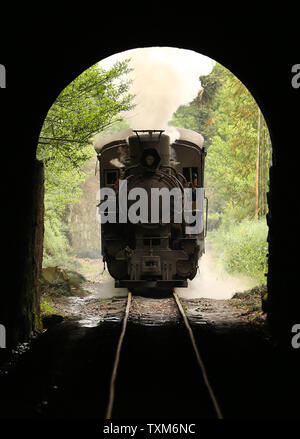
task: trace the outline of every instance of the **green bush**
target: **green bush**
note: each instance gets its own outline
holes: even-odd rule
[[[218,258],[223,264],[225,269],[230,273],[240,273],[248,276],[252,278],[259,284],[266,284],[266,279],[264,275],[267,271],[267,254],[268,250],[267,237],[268,228],[265,219],[255,220],[245,219],[239,222],[233,220],[230,222],[228,217],[226,217],[219,228],[215,231],[210,232],[209,237],[209,241],[218,254]]]
[[[61,220],[57,217],[53,215],[45,215],[45,221],[44,244],[43,266],[56,265],[60,265],[53,263],[63,260],[67,259],[67,252],[69,248],[68,244],[67,239],[63,231],[63,225]]]
[[[59,266],[66,269],[81,269],[81,264],[77,261],[73,260],[70,256],[70,246],[67,239],[65,232],[65,226],[62,220],[51,210],[45,213],[45,224],[43,248],[43,267],[46,268],[46,267]]]
[[[216,212],[213,213],[209,214],[208,213],[207,224],[207,229],[210,230],[214,230],[218,227],[219,227],[221,222],[221,218],[222,218],[220,213]]]
[[[48,304],[48,302],[43,300],[40,305],[41,311],[42,316],[48,315],[47,316],[54,314],[58,313],[57,312],[52,306]]]

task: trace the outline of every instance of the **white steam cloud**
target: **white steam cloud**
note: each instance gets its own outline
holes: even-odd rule
[[[239,275],[232,275],[226,272],[223,268],[219,266],[213,253],[208,247],[205,253],[199,261],[200,271],[192,281],[188,281],[189,284],[188,288],[177,288],[176,291],[181,297],[189,299],[190,298],[199,298],[230,299],[237,292],[242,292],[255,286],[255,281],[247,276]]]
[[[122,61],[130,58],[129,67],[134,69],[128,76],[133,80],[129,93],[134,94],[136,107],[123,115],[132,129],[164,129],[173,142],[178,136],[176,129],[168,126],[173,114],[180,105],[186,105],[194,99],[202,88],[199,76],[209,75],[215,65],[215,61],[208,57],[189,50],[167,47],[149,47],[129,50],[112,56],[101,61],[98,65],[105,69],[111,68],[116,61]]]

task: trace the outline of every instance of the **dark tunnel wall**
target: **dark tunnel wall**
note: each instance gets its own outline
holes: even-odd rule
[[[35,21],[31,16],[31,32],[28,25],[30,18],[28,12],[26,25],[14,26],[5,37],[10,43],[5,45],[1,61],[7,70],[7,88],[0,90],[2,130],[1,176],[2,204],[2,251],[6,261],[3,272],[0,299],[0,323],[6,325],[9,346],[28,338],[35,324],[38,314],[36,303],[38,299],[37,276],[40,268],[42,227],[36,228],[40,221],[42,213],[42,169],[35,159],[35,150],[40,129],[48,110],[61,90],[90,65],[112,54],[137,47],[166,46],[190,49],[209,56],[227,67],[247,86],[261,108],[270,130],[273,148],[273,165],[270,172],[271,189],[268,196],[269,208],[269,272],[268,276],[269,298],[269,308],[268,319],[274,334],[289,344],[292,323],[300,323],[299,298],[297,286],[298,260],[291,256],[298,248],[298,219],[293,213],[297,203],[298,173],[299,164],[294,158],[297,147],[298,131],[296,107],[300,92],[291,87],[291,66],[298,62],[295,31],[296,27],[290,26],[289,32],[281,32],[284,17],[259,13],[226,17],[214,14],[198,15],[187,11],[180,15],[174,14],[168,22],[164,19],[163,11],[156,12],[151,6],[147,16],[135,12],[133,25],[132,16],[129,22],[123,12],[113,16],[107,14],[99,27],[90,24],[89,13],[69,11],[67,17],[45,9]],[[10,40],[13,34],[19,37]]]

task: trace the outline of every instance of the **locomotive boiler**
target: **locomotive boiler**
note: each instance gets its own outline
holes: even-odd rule
[[[187,280],[195,277],[198,267],[198,261],[205,250],[205,241],[207,218],[207,198],[205,215],[204,210],[204,169],[206,150],[203,146],[203,137],[194,131],[175,127],[176,133],[176,140],[172,142],[169,135],[165,134],[163,130],[125,130],[99,140],[94,144],[100,164],[100,189],[101,199],[99,206],[101,217],[101,244],[103,260],[107,265],[108,271],[115,280],[115,287],[127,287],[134,293],[156,296],[168,294],[176,287],[187,287]]]

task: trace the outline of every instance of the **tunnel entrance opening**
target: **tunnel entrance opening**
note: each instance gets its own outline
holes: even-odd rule
[[[44,267],[59,266],[76,271],[76,264],[81,274],[88,272],[88,266],[80,267],[80,259],[94,259],[91,265],[95,266],[100,257],[100,229],[96,220],[94,201],[96,179],[93,180],[93,157],[82,176],[74,178],[74,169],[88,161],[91,149],[88,145],[88,139],[82,141],[78,136],[78,129],[74,128],[69,114],[59,113],[60,100],[72,99],[75,114],[81,111],[81,103],[76,103],[76,93],[67,92],[70,86],[82,88],[86,80],[95,79],[96,69],[111,70],[119,63],[119,72],[114,79],[125,85],[124,77],[130,76],[130,68],[137,69],[137,79],[126,90],[128,94],[121,120],[118,113],[108,120],[108,127],[104,131],[104,136],[130,126],[135,129],[164,128],[176,137],[176,126],[194,130],[204,135],[208,150],[205,174],[206,190],[209,200],[208,230],[206,253],[200,261],[200,272],[187,288],[179,291],[184,297],[228,298],[237,293],[265,283],[267,243],[267,225],[263,222],[267,211],[267,196],[269,167],[271,163],[271,143],[268,128],[260,110],[249,91],[230,71],[210,58],[183,49],[150,47],[122,52],[105,59],[91,70],[83,73],[61,93],[49,111],[40,136],[38,156],[44,163],[46,177],[45,212]],[[177,50],[177,57],[184,56],[194,70],[190,79],[199,81],[189,86],[183,84],[186,72],[173,61]],[[114,186],[120,175],[122,164],[116,158],[111,164],[111,169],[104,169],[106,185]],[[67,115],[70,133],[63,132],[62,123],[58,129],[53,122],[58,113],[62,122]],[[183,175],[189,183],[193,184],[196,167],[183,167]],[[140,94],[138,108],[128,105],[129,93],[135,94],[136,90]],[[101,99],[96,94],[85,97],[93,102],[90,106],[91,112],[101,105]],[[118,96],[116,82],[111,81],[102,93],[114,91]],[[143,83],[153,78],[153,88],[147,86],[148,94],[143,95]],[[139,51],[143,51],[144,65],[140,74]],[[181,86],[181,97],[174,99],[174,89],[178,90],[177,85]],[[152,73],[147,75],[147,56],[152,64]],[[155,77],[155,67],[160,73],[159,82]],[[60,161],[64,166],[59,171],[59,179],[57,173]],[[98,277],[104,267],[99,264]],[[171,76],[177,67],[177,76]],[[168,82],[170,93],[164,87]],[[112,278],[110,286],[114,295]],[[83,160],[78,155],[78,151],[84,156]],[[125,61],[131,56],[131,64]],[[80,184],[84,191],[80,196]],[[65,146],[67,154],[61,153]],[[165,105],[161,112],[162,101]],[[55,150],[59,152],[55,159]],[[79,201],[75,205],[76,195]],[[267,293],[263,290],[265,299]]]

